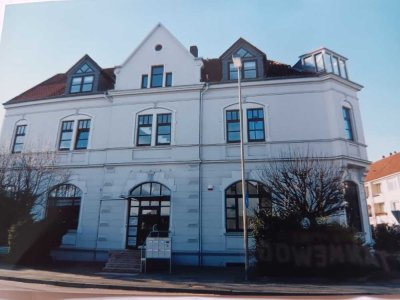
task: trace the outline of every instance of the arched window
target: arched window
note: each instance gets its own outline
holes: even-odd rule
[[[225,191],[225,200],[226,222],[226,230],[229,232],[238,232],[243,231],[243,216],[242,193],[242,184],[240,180],[228,187]],[[247,181],[247,192],[249,200],[249,204],[247,212],[248,217],[253,216],[256,209],[263,208],[267,208],[271,207],[271,196],[264,185],[255,181]]]
[[[65,185],[60,185],[51,190],[48,197],[47,210],[47,216],[55,214],[59,217],[65,218],[65,222],[67,222],[69,229],[77,229],[78,225],[79,215],[81,200],[82,193],[80,189],[74,185],[70,184],[63,184]]]
[[[352,227],[359,231],[360,233],[362,230],[362,222],[360,210],[358,191],[357,187],[355,183],[350,181],[346,181],[345,184],[345,200],[347,203],[346,213],[348,226]]]

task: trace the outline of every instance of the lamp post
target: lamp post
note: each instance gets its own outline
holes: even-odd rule
[[[243,130],[243,111],[242,107],[241,86],[241,76],[242,62],[240,56],[232,56],[233,63],[238,73],[238,90],[239,104],[240,126],[240,152],[241,172],[242,194],[243,219],[243,239],[245,255],[245,280],[248,280],[248,267],[249,263],[248,252],[248,243],[247,216],[246,197],[247,193],[245,175],[245,161],[244,157]]]

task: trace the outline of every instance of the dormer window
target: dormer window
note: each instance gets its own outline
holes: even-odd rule
[[[302,68],[307,71],[315,72],[319,73],[320,72],[332,73],[346,79],[348,79],[346,64],[346,58],[343,57],[325,48],[321,48],[323,49],[318,50],[306,55],[301,56]]]
[[[253,79],[257,78],[257,65],[255,60],[250,60],[252,61],[243,61],[243,66],[241,70],[241,77],[244,79]],[[233,63],[229,63],[229,79],[232,80],[236,80],[238,79],[237,74],[238,76],[237,70]]]
[[[70,91],[70,93],[77,93],[90,92],[93,90],[94,78],[94,71],[89,65],[85,63],[82,67],[77,70],[73,76],[71,80]]]

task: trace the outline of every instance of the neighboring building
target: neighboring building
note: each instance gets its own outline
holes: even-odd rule
[[[367,198],[368,209],[370,222],[371,225],[383,224],[398,225],[400,221],[400,153],[393,152],[394,154],[390,153],[390,156],[377,161],[370,165],[368,174],[365,179],[365,191]]]
[[[368,163],[357,93],[363,87],[349,80],[345,57],[325,48],[303,55],[294,67],[269,60],[266,54],[241,38],[226,50],[218,59],[203,59],[199,57],[197,47],[192,46],[189,51],[160,23],[154,29],[123,63],[114,69],[103,69],[86,55],[65,73],[56,75],[5,103],[6,112],[0,142],[14,152],[49,149],[57,151],[60,166],[71,170],[73,175],[70,185],[53,188],[49,195],[48,209],[55,206],[69,209],[76,219],[56,255],[63,259],[92,260],[106,260],[108,250],[134,248],[142,244],[152,225],[157,224],[159,230],[170,230],[174,263],[197,265],[222,265],[243,261],[239,148],[239,128],[237,71],[233,68],[232,54],[240,55],[243,59],[242,92],[244,103],[244,138],[250,207],[262,206],[268,198],[262,184],[258,182],[258,171],[264,164],[279,158],[281,154],[289,149],[311,150],[322,157],[339,161],[346,169],[344,180],[347,184],[347,214],[343,213],[339,220],[357,228],[367,243],[372,241],[362,180]]]

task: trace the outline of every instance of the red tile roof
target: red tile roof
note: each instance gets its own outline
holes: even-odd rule
[[[315,76],[315,73],[297,70],[286,64],[271,60],[264,60],[264,67],[265,73],[263,78],[290,77]],[[203,59],[203,63],[204,65],[201,72],[201,81],[206,82],[218,82],[222,80],[222,64],[221,59],[217,58],[212,59]]]
[[[400,172],[400,153],[396,153],[394,154],[382,159],[375,162],[369,166],[369,171],[365,179],[366,182],[369,181],[384,177],[392,174]]]
[[[53,76],[30,89],[15,97],[5,103],[6,104],[13,104],[20,103],[37,100],[41,100],[51,98],[67,96],[72,96],[65,93],[67,81],[67,77],[66,73],[62,73]],[[115,78],[114,72],[114,68],[107,68],[105,69],[101,69],[101,74],[98,88],[98,92],[105,91],[109,89],[113,89]]]

